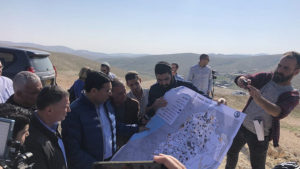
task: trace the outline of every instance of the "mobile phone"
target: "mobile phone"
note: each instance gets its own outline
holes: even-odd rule
[[[242,79],[242,81],[243,85],[247,88],[245,89],[248,89],[247,85],[248,87],[248,83],[247,79]]]
[[[151,161],[105,161],[101,162],[95,162],[92,169],[167,169],[164,165],[156,163],[157,162]]]

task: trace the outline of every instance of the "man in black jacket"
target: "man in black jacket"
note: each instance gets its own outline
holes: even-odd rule
[[[65,150],[64,145],[62,141],[61,136],[58,130],[58,122],[64,120],[65,117],[70,110],[69,105],[69,96],[68,92],[57,86],[53,86],[49,87],[46,87],[39,93],[37,101],[37,110],[32,116],[29,130],[30,134],[25,143],[27,150],[33,153],[33,161],[35,164],[32,169],[67,169],[67,163]]]
[[[160,61],[162,62],[158,62],[155,66],[155,74],[157,82],[153,85],[150,88],[148,99],[148,104],[146,110],[146,116],[145,114],[143,123],[146,123],[151,117],[155,115],[155,113],[158,109],[166,106],[167,105],[167,101],[163,98],[164,94],[171,89],[181,86],[184,86],[204,96],[209,98],[209,96],[200,91],[190,82],[178,80],[176,80],[172,74],[172,71],[171,66],[168,62]],[[226,104],[226,100],[223,98],[221,98],[217,100],[218,104],[222,103]]]
[[[16,106],[18,106],[27,109],[31,111],[35,111],[36,109],[36,105],[37,97],[42,88],[42,84],[39,77],[35,74],[28,71],[24,71],[20,72],[15,76],[13,80],[13,84],[14,94],[10,96],[10,98],[5,102]]]
[[[111,95],[111,79],[105,74],[101,72],[91,71],[87,76],[84,88],[85,92],[71,104],[71,111],[62,123],[62,132],[68,158],[69,167],[73,169],[91,169],[93,163],[97,161],[106,161],[110,160],[116,151],[116,136],[117,128],[114,110],[109,99]]]
[[[163,97],[166,92],[173,88],[179,87],[180,86],[184,86],[189,88],[203,95],[204,95],[204,93],[198,90],[192,83],[184,81],[178,80],[176,80],[172,74],[171,66],[168,62],[160,61],[162,62],[158,62],[155,66],[155,74],[157,81],[158,82],[153,85],[152,85],[149,92],[148,101],[148,106],[147,104],[145,119],[147,120],[149,119],[155,114],[156,110],[167,105],[166,101]]]
[[[118,126],[121,123],[126,126],[127,130],[126,135],[124,132],[120,134],[120,131],[117,131],[117,144],[118,148],[122,147],[123,145],[127,143],[131,136],[135,133],[143,131],[147,129],[143,126],[139,124],[139,105],[138,101],[131,98],[126,95],[126,90],[125,85],[121,81],[116,78],[112,81],[112,95],[111,97],[112,105],[115,111],[116,121]]]

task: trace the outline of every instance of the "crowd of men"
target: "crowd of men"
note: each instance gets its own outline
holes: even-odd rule
[[[179,86],[185,86],[209,98],[212,87],[212,69],[208,66],[209,56],[203,53],[199,59],[199,63],[192,67],[186,80],[181,76],[177,74],[178,64],[161,61],[156,64],[154,70],[157,82],[148,89],[142,89],[142,80],[138,72],[130,71],[125,75],[125,84],[119,78],[110,71],[110,65],[105,62],[101,64],[101,71],[93,70],[86,67],[79,74],[79,78],[71,88],[67,91],[58,86],[51,86],[43,87],[39,78],[36,74],[25,71],[18,73],[12,81],[5,77],[1,76],[3,66],[0,61],[0,102],[6,104],[0,104],[0,117],[16,119],[16,114],[24,119],[21,125],[16,122],[17,129],[12,137],[25,145],[25,150],[33,153],[34,169],[90,169],[93,163],[97,161],[109,161],[112,157],[129,139],[135,133],[147,130],[145,126],[158,109],[164,107],[168,104],[163,96],[168,91]],[[253,75],[242,75],[235,78],[235,83],[240,87],[248,90],[250,97],[243,111],[247,116],[233,142],[227,156],[226,168],[230,169],[235,168],[238,160],[238,155],[242,147],[247,143],[250,150],[250,159],[252,168],[258,169],[265,168],[267,152],[269,141],[273,140],[274,146],[278,146],[279,138],[279,120],[287,116],[299,102],[299,92],[292,87],[291,81],[300,71],[300,54],[296,52],[288,52],[283,55],[274,72],[268,73],[260,73]],[[172,157],[165,155],[154,156],[155,161],[165,164],[169,168],[185,168],[182,164]],[[259,139],[253,121],[263,121],[263,140]],[[70,98],[74,95],[73,101],[70,105]],[[127,93],[125,85],[131,90]],[[223,98],[217,102],[225,102]]]

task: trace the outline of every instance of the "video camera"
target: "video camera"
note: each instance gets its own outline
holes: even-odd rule
[[[20,142],[18,141],[12,141],[12,133],[14,125],[14,120],[2,118],[0,118],[0,133],[1,137],[0,142],[0,166],[4,169],[28,169],[32,168],[33,164],[34,163],[30,164],[29,159],[34,155],[30,152],[22,153],[22,146]]]
[[[216,73],[218,73],[214,70],[212,70],[212,77],[213,79],[217,79]]]
[[[9,141],[7,147],[8,145],[9,153],[9,158],[4,160],[1,160],[0,165],[4,169],[28,169],[32,168],[33,164],[34,163],[30,164],[30,158],[34,155],[30,152],[21,153],[21,147],[22,147],[19,141]]]

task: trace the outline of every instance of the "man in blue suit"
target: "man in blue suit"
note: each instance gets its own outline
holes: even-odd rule
[[[110,101],[108,100],[111,95],[111,91],[112,87],[110,78],[102,72],[91,71],[87,76],[84,87],[85,93],[82,93],[80,97],[71,104],[71,111],[62,123],[62,132],[68,158],[69,162],[69,168],[76,169],[90,169],[93,162],[110,160],[116,150],[116,125],[115,116]]]

